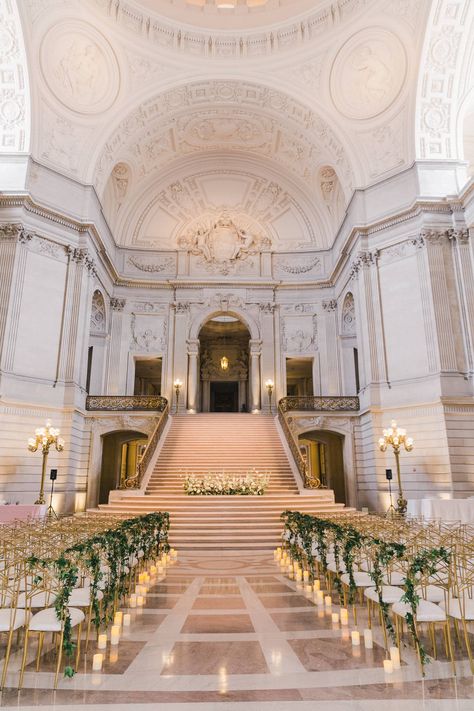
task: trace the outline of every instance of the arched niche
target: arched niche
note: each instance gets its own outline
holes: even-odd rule
[[[202,328],[207,322],[216,317],[224,315],[234,317],[243,323],[249,331],[251,339],[256,340],[260,339],[260,329],[253,317],[242,309],[236,306],[227,304],[224,296],[222,297],[220,306],[212,306],[198,314],[191,324],[189,331],[189,339],[193,340],[197,339]]]
[[[137,430],[127,430],[110,432],[102,436],[102,460],[100,478],[98,504],[108,503],[110,492],[122,488],[126,479],[135,475],[139,460],[143,453],[148,438],[147,434]]]
[[[92,298],[90,315],[89,338],[87,358],[86,391],[90,394],[99,395],[103,394],[103,388],[106,359],[107,339],[107,310],[104,297],[100,289],[95,289]]]
[[[344,435],[332,431],[314,430],[300,435],[299,440],[300,448],[306,461],[311,476],[319,479],[324,487],[334,491],[335,502],[347,504],[344,463]]]
[[[352,396],[358,393],[360,389],[359,355],[357,333],[357,327],[355,301],[352,292],[347,292],[344,297],[341,311],[340,338],[342,355],[343,377],[344,395]]]

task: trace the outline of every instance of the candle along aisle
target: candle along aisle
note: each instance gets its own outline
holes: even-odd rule
[[[303,578],[304,582],[308,582],[309,580],[310,574],[308,570],[305,570],[303,573]]]
[[[332,597],[330,596],[326,596],[324,599],[324,601],[325,607],[329,608],[332,607]]]
[[[383,662],[383,666],[385,673],[390,674],[394,673],[393,672],[393,664],[391,660],[385,659]]]
[[[324,592],[319,590],[315,593],[316,599],[316,604],[321,606],[324,605]]]
[[[337,613],[332,613],[332,623],[334,624],[338,624],[339,622],[339,614]]]
[[[357,630],[353,630],[351,634],[351,638],[352,646],[359,647],[360,645],[360,634]]]
[[[117,611],[115,614],[114,619],[114,625],[121,627],[122,625],[123,618],[123,614],[121,611]]]
[[[99,634],[98,638],[98,642],[97,645],[98,649],[106,649],[107,645],[107,634]]]
[[[390,658],[392,662],[393,668],[394,670],[399,669],[400,669],[401,665],[400,660],[400,653],[398,647],[390,647]]]
[[[347,626],[348,624],[348,610],[345,608],[341,608],[340,613],[341,625]]]
[[[130,608],[136,608],[137,604],[137,596],[136,594],[132,594],[130,597],[130,599],[129,604]]]
[[[320,580],[315,580],[313,583],[313,591],[316,592],[320,590],[321,589],[321,585]]]
[[[101,653],[97,653],[93,655],[92,667],[92,671],[101,671],[102,669],[103,658],[103,654]]]
[[[123,617],[123,626],[126,627],[130,627],[131,625],[131,616],[129,613],[125,613]]]
[[[373,649],[373,639],[372,630],[370,629],[364,629],[364,645],[366,649]]]
[[[117,625],[113,625],[111,629],[111,645],[115,646],[119,644],[120,636],[120,629]]]

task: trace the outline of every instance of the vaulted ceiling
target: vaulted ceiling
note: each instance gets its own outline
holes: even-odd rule
[[[19,5],[29,65],[32,111],[31,153],[38,161],[95,187],[119,245],[163,249],[175,246],[180,235],[225,210],[251,229],[266,233],[276,250],[330,247],[352,191],[409,166],[416,156],[415,133],[427,152],[447,157],[443,122],[451,109],[442,103],[443,88],[437,79],[439,57],[446,56],[444,72],[460,64],[452,54],[453,33],[459,29],[458,53],[465,55],[466,33],[473,16],[465,0],[424,0],[290,0],[239,0],[220,3],[210,0],[23,0]],[[423,46],[426,25],[440,21],[437,45]],[[431,58],[423,76],[426,107],[418,101],[420,79],[419,66],[429,49]],[[415,124],[415,111],[423,113]],[[430,98],[438,88],[438,100]]]

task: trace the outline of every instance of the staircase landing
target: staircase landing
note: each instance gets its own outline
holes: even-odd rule
[[[345,511],[344,504],[335,504],[333,491],[327,490],[316,490],[310,494],[301,495],[273,418],[269,416],[244,414],[223,414],[175,415],[145,491],[138,495],[125,492],[112,492],[108,504],[99,506],[101,511],[137,515],[158,510],[169,511],[171,518],[170,544],[181,550],[264,550],[276,547],[281,539],[282,525],[279,514],[288,509],[297,510],[311,514]],[[188,473],[222,472],[244,474],[254,469],[270,474],[270,484],[264,496],[188,496],[183,493],[183,476]]]

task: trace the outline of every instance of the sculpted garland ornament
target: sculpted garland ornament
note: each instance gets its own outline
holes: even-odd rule
[[[236,225],[225,212],[217,221],[208,226],[204,225],[178,239],[178,247],[188,251],[193,255],[201,257],[200,261],[208,271],[226,275],[232,272],[240,260],[245,260],[249,257],[257,254],[264,249],[270,249],[271,241],[265,236],[251,234]]]

